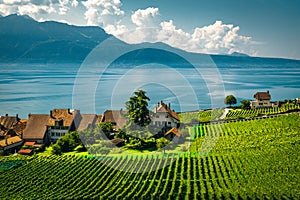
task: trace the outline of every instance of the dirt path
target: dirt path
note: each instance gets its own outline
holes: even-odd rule
[[[222,120],[226,118],[226,116],[230,110],[229,108],[226,108],[225,107],[224,112],[220,118]]]

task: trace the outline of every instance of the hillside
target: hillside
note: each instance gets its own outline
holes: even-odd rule
[[[273,118],[234,122],[232,123],[206,125],[203,130],[208,137],[200,137],[191,144],[191,153],[150,155],[142,156],[97,157],[79,157],[74,155],[56,156],[37,156],[21,166],[0,173],[0,181],[5,186],[0,188],[0,198],[25,199],[299,199],[299,162],[298,157],[299,149],[299,129],[300,117],[298,113]],[[206,148],[215,143],[215,146],[210,150]],[[7,166],[10,161],[4,159]]]

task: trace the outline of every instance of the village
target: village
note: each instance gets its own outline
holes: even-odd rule
[[[107,110],[102,114],[84,114],[75,109],[53,109],[47,114],[28,114],[28,119],[20,119],[18,115],[13,116],[5,115],[0,117],[0,155],[6,155],[16,153],[27,155],[31,155],[40,149],[55,143],[60,138],[73,131],[82,131],[95,128],[98,123],[110,123],[113,128],[111,140],[114,138],[114,134],[128,123],[128,119],[124,115],[124,110]],[[178,113],[171,109],[171,105],[162,101],[157,103],[157,105],[151,112],[151,125],[162,128],[163,132],[162,136],[171,141],[175,137],[180,138],[181,134],[178,129],[180,124],[180,118]],[[267,92],[258,92],[254,94],[254,101],[248,101],[250,109],[269,108],[277,108],[284,102],[271,102],[271,96],[268,90]],[[296,98],[296,103],[300,104],[300,98]]]

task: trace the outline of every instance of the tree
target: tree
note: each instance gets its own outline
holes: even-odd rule
[[[248,100],[242,100],[241,102],[242,106],[241,104],[242,109],[250,109],[250,101]]]
[[[145,126],[149,125],[151,121],[150,114],[150,113],[147,107],[148,107],[148,101],[150,101],[150,98],[146,96],[146,91],[142,90],[137,90],[139,91],[134,92],[134,96],[130,97],[129,101],[126,102],[126,109],[128,110],[129,116],[130,121],[137,125],[144,127]]]
[[[113,139],[113,136],[112,138],[111,133],[113,133],[113,127],[112,123],[108,122],[102,122],[98,124],[98,128],[105,134],[108,139]]]
[[[236,98],[232,95],[228,95],[224,100],[224,102],[226,105],[230,105],[231,108],[231,105],[238,103],[237,102]]]
[[[163,137],[156,140],[156,148],[159,150],[163,148],[165,154],[165,150],[166,146],[170,143],[170,141]]]

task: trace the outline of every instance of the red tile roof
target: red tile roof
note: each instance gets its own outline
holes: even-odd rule
[[[34,146],[35,144],[35,142],[26,142],[25,141],[24,146]]]
[[[20,149],[18,152],[21,154],[25,155],[29,155],[33,152],[32,151],[31,149]]]

